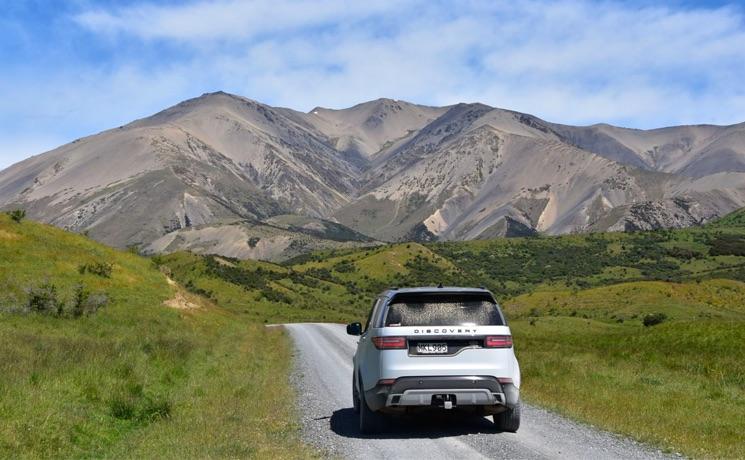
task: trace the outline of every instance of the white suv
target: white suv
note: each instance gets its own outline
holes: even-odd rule
[[[353,408],[359,413],[360,429],[363,433],[372,433],[382,428],[384,418],[389,414],[414,413],[423,409],[468,410],[480,415],[492,415],[497,431],[517,432],[520,422],[520,369],[513,349],[511,332],[492,294],[483,288],[424,287],[386,290],[375,300],[363,332],[361,322],[347,325],[347,334],[361,336],[353,361]]]

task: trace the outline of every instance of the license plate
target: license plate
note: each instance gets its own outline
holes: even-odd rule
[[[417,345],[417,354],[444,354],[448,353],[448,347],[446,343],[421,343]]]

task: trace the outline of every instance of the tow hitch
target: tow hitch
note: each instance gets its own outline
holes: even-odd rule
[[[453,394],[441,394],[437,395],[432,395],[432,405],[436,406],[441,407],[448,410],[453,408],[456,404],[456,396]]]

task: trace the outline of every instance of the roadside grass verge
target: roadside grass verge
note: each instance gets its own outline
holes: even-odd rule
[[[673,321],[646,328],[638,323],[611,323],[590,319],[557,316],[540,318],[531,325],[529,319],[519,319],[511,323],[523,375],[523,395],[527,400],[579,420],[659,446],[670,452],[681,452],[688,456],[704,458],[741,458],[745,453],[742,441],[742,425],[745,415],[745,320]]]
[[[226,315],[211,326],[220,339],[194,353],[200,354],[189,371],[190,377],[174,396],[175,401],[169,422],[156,424],[146,430],[139,430],[122,442],[113,450],[114,456],[151,458],[155,452],[159,457],[176,458],[307,458],[315,456],[315,452],[298,441],[298,428],[294,393],[288,388],[288,376],[292,358],[290,342],[282,329],[240,322],[232,315]]]

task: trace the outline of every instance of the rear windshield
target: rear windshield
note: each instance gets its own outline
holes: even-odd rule
[[[504,321],[497,306],[490,295],[478,293],[472,294],[454,294],[400,294],[395,296],[389,306],[384,323],[385,327],[406,326],[438,326],[461,325],[504,325]]]

